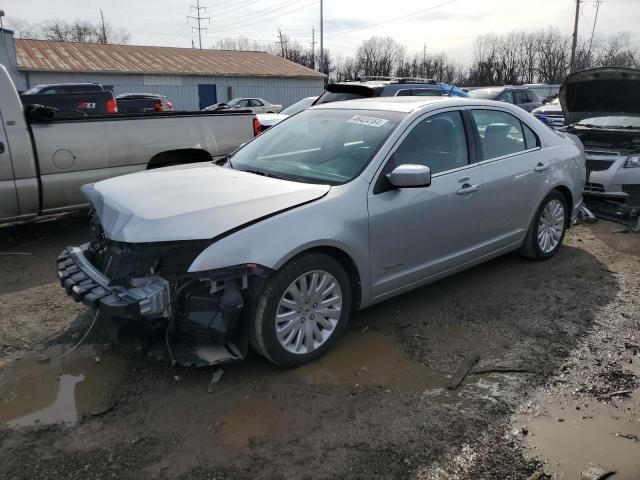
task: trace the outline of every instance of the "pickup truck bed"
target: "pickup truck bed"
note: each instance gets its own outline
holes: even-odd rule
[[[64,114],[48,119],[37,111],[25,115],[17,93],[4,67],[0,66],[0,211],[0,222],[21,220],[36,216],[81,208],[88,205],[80,190],[81,185],[141,170],[176,164],[209,161],[225,156],[255,136],[257,127],[255,114],[248,112],[175,112],[140,114],[115,114],[72,116]]]

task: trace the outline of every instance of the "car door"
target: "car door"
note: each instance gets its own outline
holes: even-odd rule
[[[18,215],[17,194],[11,157],[3,120],[0,113],[0,218],[10,218]]]
[[[483,210],[479,233],[484,254],[514,245],[521,241],[528,227],[529,222],[539,203],[545,197],[549,172],[549,164],[542,151],[540,140],[532,129],[519,118],[506,111],[490,109],[471,109],[470,114],[478,143],[478,154],[484,182]]]
[[[482,208],[483,183],[480,169],[475,160],[475,151],[469,142],[461,111],[451,110],[418,119],[404,134],[374,181],[368,197],[372,296],[377,297],[400,289],[467,262],[474,257]],[[429,166],[432,172],[431,186],[421,188],[392,188],[384,176],[401,164],[417,164]]]

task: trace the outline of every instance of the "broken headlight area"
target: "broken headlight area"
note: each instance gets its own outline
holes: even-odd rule
[[[135,336],[136,342],[145,346],[150,355],[169,359],[174,363],[190,366],[214,365],[244,358],[248,348],[247,332],[241,314],[251,292],[260,280],[269,274],[269,270],[255,264],[240,265],[211,271],[187,273],[189,267],[195,258],[211,242],[177,242],[153,244],[128,244],[96,239],[89,244],[65,249],[58,259],[58,276],[63,287],[73,298],[99,310],[101,330],[113,340],[128,343]]]

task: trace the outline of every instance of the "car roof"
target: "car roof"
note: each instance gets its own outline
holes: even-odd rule
[[[519,112],[519,108],[507,103],[498,101],[477,99],[469,97],[457,97],[439,96],[435,97],[405,96],[400,97],[376,97],[333,102],[325,103],[312,107],[313,110],[320,109],[368,110],[389,111],[403,113],[409,113],[426,107],[433,106],[441,107],[456,106],[490,106]]]

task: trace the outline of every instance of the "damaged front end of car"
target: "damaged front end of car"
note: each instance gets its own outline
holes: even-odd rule
[[[67,247],[58,258],[58,276],[67,293],[76,300],[98,310],[101,324],[108,324],[111,337],[119,341],[124,331],[129,337],[132,332],[141,340],[150,355],[186,366],[216,365],[245,358],[248,350],[248,331],[242,314],[250,294],[269,273],[269,269],[255,264],[238,265],[218,270],[188,273],[192,261],[213,241],[190,240],[186,241],[146,243],[127,243],[112,241],[104,235],[97,215],[93,214],[91,222],[92,240],[87,244],[77,247]]]
[[[579,137],[584,146],[586,159],[587,175],[584,191],[585,202],[599,216],[627,224],[640,230],[640,70],[614,67],[604,67],[572,73],[560,89],[560,99],[568,124],[567,131]]]

